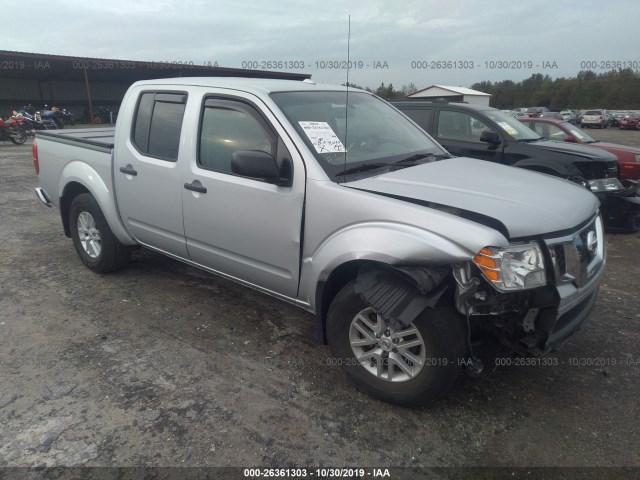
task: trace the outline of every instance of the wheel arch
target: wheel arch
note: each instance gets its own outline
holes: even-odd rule
[[[461,224],[457,226],[461,232],[450,231],[447,238],[443,234],[397,223],[374,223],[354,225],[335,234],[320,245],[312,255],[303,259],[301,289],[298,296],[307,299],[316,317],[315,340],[321,343],[326,343],[326,318],[329,307],[337,292],[352,279],[356,278],[359,270],[364,264],[377,264],[389,270],[411,266],[425,268],[446,266],[470,260],[477,251],[488,245],[500,245],[507,244],[507,240],[497,231],[470,221],[460,220]],[[454,241],[452,237],[456,237],[464,231],[466,238],[465,244]]]
[[[340,265],[331,272],[326,280],[319,282],[316,291],[315,302],[316,312],[315,339],[318,343],[327,344],[327,331],[326,327],[329,308],[333,300],[343,287],[356,278],[364,270],[376,270],[387,273],[392,272],[392,276],[399,275],[403,267],[397,268],[387,263],[373,260],[352,260]],[[434,289],[440,291],[436,296],[434,304],[446,300],[446,295],[442,298],[442,294],[454,285],[455,281],[450,277],[440,279]],[[450,269],[450,266],[421,266],[422,270],[437,270],[446,267]],[[418,293],[411,288],[406,290],[411,297]],[[411,282],[414,286],[418,286],[416,282]],[[393,294],[398,295],[398,289]],[[382,302],[387,302],[383,298]]]
[[[327,345],[326,324],[327,314],[332,301],[340,290],[350,281],[356,277],[359,270],[366,262],[373,262],[370,260],[352,260],[340,265],[331,272],[326,280],[318,282],[315,294],[316,323],[314,335],[317,342]]]
[[[105,217],[113,233],[122,244],[132,246],[137,244],[124,228],[120,220],[115,198],[115,191],[107,185],[97,171],[85,162],[73,161],[65,166],[60,177],[59,192],[59,202],[64,231],[66,236],[70,236],[69,213],[69,208],[74,198],[83,193],[89,193],[94,197]]]
[[[65,186],[61,196],[60,197],[60,212],[65,236],[71,238],[70,223],[69,221],[70,217],[70,207],[74,198],[83,193],[91,193],[85,186],[78,182],[72,181]]]

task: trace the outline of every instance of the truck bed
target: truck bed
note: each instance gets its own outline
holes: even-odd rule
[[[110,153],[114,145],[114,139],[115,127],[101,127],[99,128],[90,128],[68,129],[55,130],[37,131],[36,135],[50,141],[86,148],[103,152]]]

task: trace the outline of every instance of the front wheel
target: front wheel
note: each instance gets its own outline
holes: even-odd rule
[[[391,403],[406,406],[417,406],[432,403],[446,393],[454,384],[460,372],[462,361],[466,352],[466,328],[462,317],[450,308],[428,308],[407,327],[397,330],[392,328],[364,302],[354,289],[355,282],[351,281],[335,297],[329,309],[327,320],[327,338],[335,363],[340,364],[346,373],[357,386],[372,396]]]
[[[71,204],[69,220],[72,239],[77,252],[81,260],[89,269],[99,273],[106,273],[117,270],[126,264],[130,257],[130,249],[119,242],[112,232],[95,198],[90,193],[83,193],[74,198]]]

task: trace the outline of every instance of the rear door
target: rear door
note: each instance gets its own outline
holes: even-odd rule
[[[232,96],[225,95],[205,94],[200,108],[198,125],[192,127],[198,134],[196,152],[183,167],[183,182],[182,199],[184,210],[184,223],[188,252],[191,260],[216,271],[289,297],[296,297],[299,277],[302,216],[304,201],[305,174],[303,163],[293,143],[271,112],[258,106],[260,101],[249,94],[236,93]],[[291,186],[280,186],[236,175],[231,170],[232,153],[239,150],[257,150],[272,154],[278,162],[282,174],[291,176]]]
[[[128,101],[136,102],[135,106],[127,105],[125,109],[134,109],[134,115],[127,119],[121,118],[124,124],[119,127],[120,137],[116,139],[114,179],[117,202],[121,218],[128,231],[140,243],[183,258],[187,257],[182,210],[182,194],[181,173],[179,168],[180,144],[184,112],[187,99],[187,92],[148,90],[141,92]]]

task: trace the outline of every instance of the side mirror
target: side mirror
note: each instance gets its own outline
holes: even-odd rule
[[[290,184],[290,179],[282,179],[280,173],[276,160],[272,155],[266,152],[254,150],[239,150],[232,153],[231,170],[234,174],[261,180],[267,183],[282,185]]]
[[[499,136],[495,131],[489,130],[485,130],[481,133],[480,140],[481,142],[488,143],[494,146],[498,145],[502,142]]]
[[[574,137],[570,135],[566,135],[564,138],[564,139],[565,142],[569,142],[576,143],[576,141]]]

